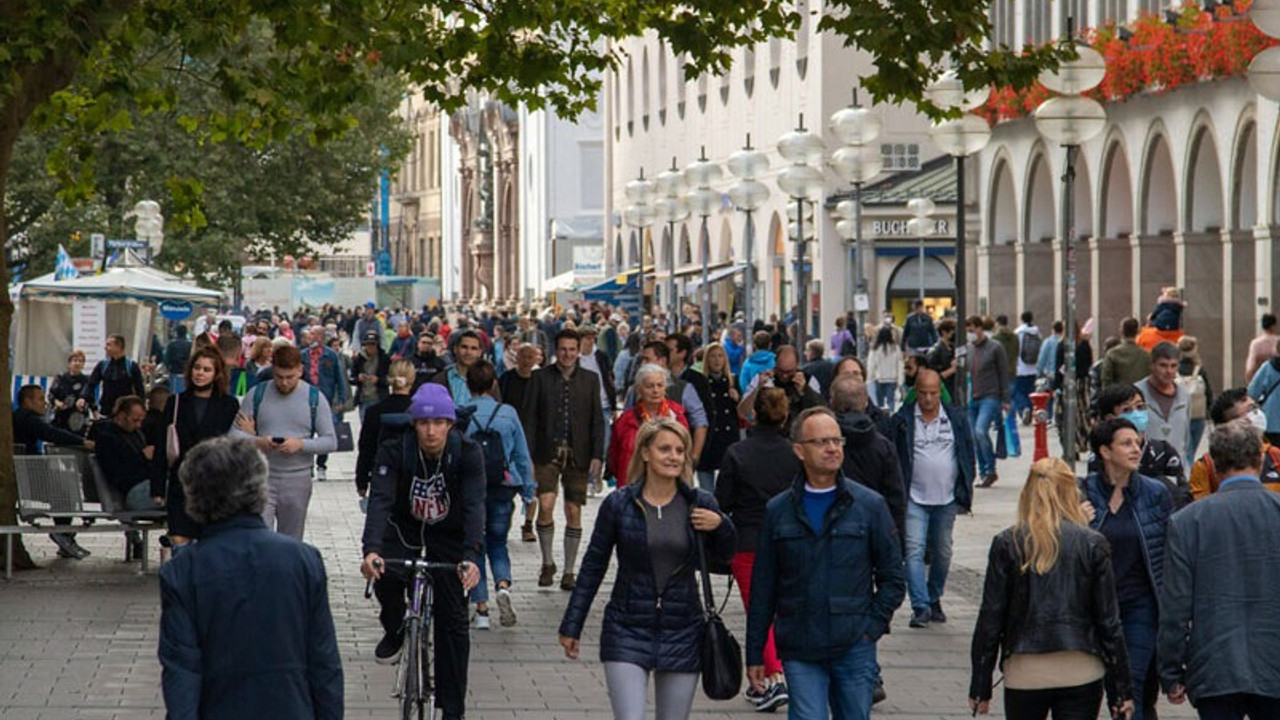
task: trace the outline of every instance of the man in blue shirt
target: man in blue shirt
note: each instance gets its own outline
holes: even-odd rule
[[[764,691],[763,652],[769,624],[774,623],[777,648],[787,678],[791,717],[868,720],[877,668],[875,643],[884,633],[905,592],[899,537],[883,497],[842,476],[844,439],[834,413],[823,406],[802,411],[792,426],[793,448],[803,467],[790,489],[767,503],[755,559],[747,624],[746,657],[748,678],[758,693]]]

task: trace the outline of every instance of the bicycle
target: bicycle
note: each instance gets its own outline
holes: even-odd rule
[[[430,648],[431,616],[434,589],[430,571],[458,571],[461,564],[426,561],[424,548],[420,548],[417,559],[384,559],[374,562],[380,573],[384,564],[388,563],[404,567],[412,573],[412,597],[406,609],[402,630],[406,636],[392,697],[401,699],[401,720],[429,720],[435,717],[435,698]],[[375,581],[372,577],[366,585],[365,598],[371,598]]]

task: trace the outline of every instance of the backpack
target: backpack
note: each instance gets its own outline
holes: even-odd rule
[[[1193,419],[1204,419],[1207,413],[1206,388],[1204,380],[1200,373],[1198,366],[1191,375],[1177,375],[1176,382],[1178,386],[1187,390],[1190,397],[1189,417]]]
[[[507,455],[502,440],[501,434],[491,427],[501,406],[497,404],[484,426],[477,425],[470,438],[481,446],[484,459],[487,487],[492,488],[506,486],[509,478]]]
[[[1018,359],[1025,364],[1030,365],[1035,365],[1038,363],[1042,340],[1038,333],[1028,333],[1022,333]]]
[[[857,355],[857,349],[856,344],[850,335],[846,334],[839,348],[839,355],[842,357],[852,357]]]
[[[316,386],[312,385],[309,388],[310,424],[310,437],[316,437],[316,420],[318,407],[319,391]],[[262,403],[268,383],[263,382],[254,387],[253,404],[255,423],[258,416],[261,403]]]

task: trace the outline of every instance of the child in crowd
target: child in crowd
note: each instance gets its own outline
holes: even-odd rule
[[[1187,303],[1180,298],[1180,290],[1175,287],[1164,287],[1156,302],[1155,307],[1150,316],[1151,325],[1162,331],[1174,331],[1182,329],[1182,315]]]

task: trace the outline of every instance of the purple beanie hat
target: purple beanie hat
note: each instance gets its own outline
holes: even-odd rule
[[[441,418],[456,421],[455,407],[447,389],[442,385],[431,383],[426,383],[419,388],[412,398],[409,413],[413,420]]]

